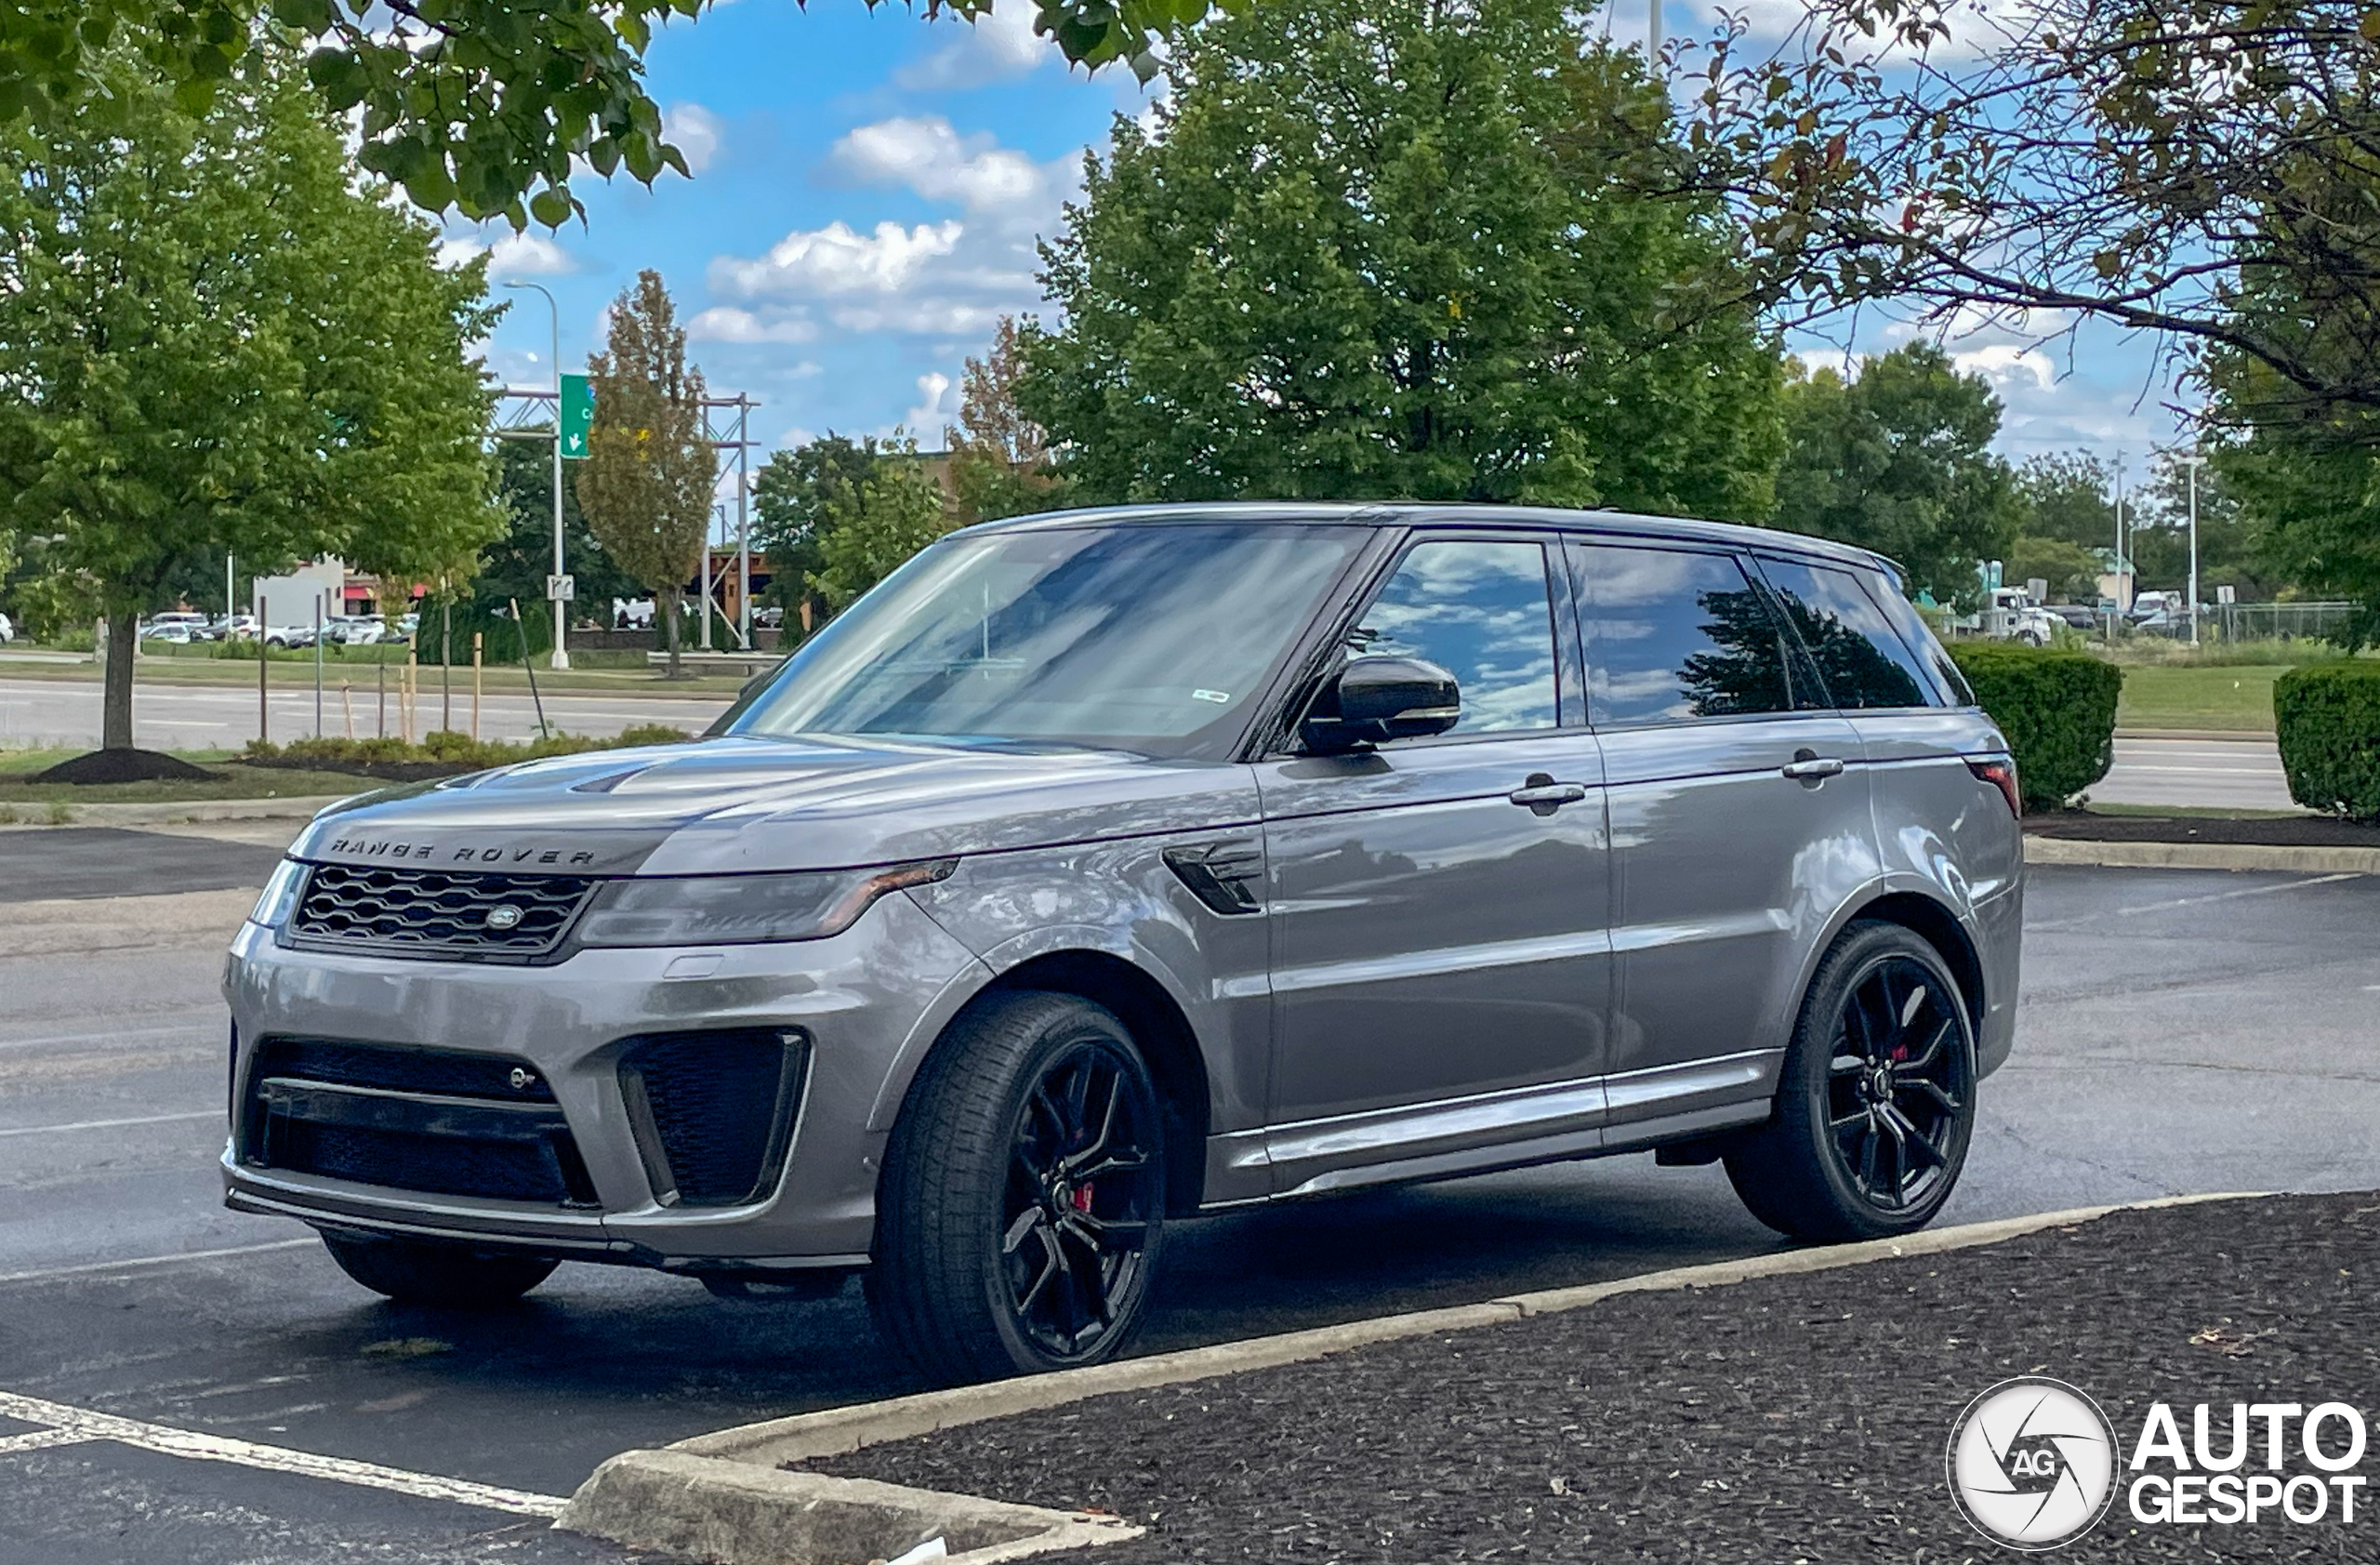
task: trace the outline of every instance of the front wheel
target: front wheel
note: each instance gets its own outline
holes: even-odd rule
[[[1975,1047],[1967,1001],[1934,947],[1903,925],[1864,921],[1851,924],[1822,961],[1809,988],[1782,1070],[1775,1114],[1768,1123],[1738,1143],[1725,1157],[1730,1182],[1755,1217],[1790,1237],[1818,1242],[1893,1237],[1922,1227],[1937,1215],[1957,1182],[1970,1143],[1976,1103]]]
[[[447,1308],[483,1308],[511,1302],[540,1284],[560,1264],[552,1258],[486,1250],[452,1242],[347,1238],[324,1232],[324,1242],[334,1261],[353,1280],[399,1303]]]
[[[1119,1353],[1140,1323],[1159,1254],[1165,1205],[1163,1127],[1153,1078],[1129,1033],[1110,1012],[1073,996],[1021,991],[990,1000],[961,1019],[928,1061],[892,1132],[879,1187],[877,1245],[865,1287],[879,1327],[907,1360],[934,1381],[949,1384],[1096,1364]]]

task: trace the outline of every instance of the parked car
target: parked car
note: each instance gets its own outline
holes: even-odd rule
[[[301,832],[231,946],[231,1207],[305,1220],[363,1286],[413,1304],[464,1306],[518,1296],[567,1259],[657,1267],[734,1294],[826,1293],[859,1270],[883,1333],[929,1376],[948,1381],[1098,1362],[1130,1341],[1175,1222],[1205,1210],[1652,1147],[1665,1164],[1721,1163],[1756,1217],[1813,1241],[1908,1234],[1939,1213],[1964,1164],[1981,1078],[2008,1056],[2016,999],[2023,859],[2009,749],[1877,555],[1794,535],[1673,520],[1501,507],[1142,507],[997,522],[941,539],[828,624],[700,742],[549,759],[337,807]]]
[[[16,639],[15,628],[8,616],[0,612],[0,645],[5,645]]]
[[[2073,629],[2087,630],[2102,628],[2105,623],[2103,614],[2088,605],[2068,603],[2047,605],[2045,612]]]
[[[271,627],[265,631],[264,640],[267,647],[306,648],[313,645],[316,639],[316,629],[311,625]]]
[[[205,639],[189,623],[177,619],[149,624],[139,631],[139,639],[148,641],[185,644]]]
[[[243,613],[226,616],[218,616],[209,624],[217,639],[252,638],[257,632],[258,622],[254,615]]]

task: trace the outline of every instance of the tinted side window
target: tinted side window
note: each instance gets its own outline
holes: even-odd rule
[[[1785,711],[1795,706],[1782,630],[1734,557],[1719,553],[1588,544],[1574,548],[1586,648],[1590,721],[1598,727]]]
[[[1350,650],[1358,655],[1408,657],[1436,663],[1457,677],[1461,707],[1458,734],[1557,727],[1556,657],[1544,549],[1533,542],[1444,540],[1421,542],[1409,550],[1349,635]]]
[[[1850,571],[1765,557],[1761,566],[1805,646],[1809,650],[1834,704],[1841,709],[1910,708],[1934,705],[1924,674],[1914,654]]]
[[[1918,649],[1936,676],[1937,689],[1947,693],[1951,704],[1964,707],[1977,705],[1973,692],[1952,658],[1919,612],[1892,579],[1880,574],[1863,575],[1863,583],[1890,623],[1898,630],[1904,644]]]

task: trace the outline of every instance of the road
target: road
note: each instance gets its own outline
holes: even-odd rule
[[[2119,737],[2115,742],[2115,760],[2109,776],[2087,791],[2093,802],[2227,809],[2291,811],[2299,807],[2292,800],[2275,743],[2270,737],[2259,736],[2235,739]]]
[[[159,685],[137,688],[134,711],[136,741],[151,749],[240,749],[258,735],[258,699],[253,687]],[[100,691],[96,682],[0,678],[0,748],[53,745],[97,747],[100,733]],[[544,712],[554,726],[569,733],[605,736],[635,724],[659,723],[697,733],[728,705],[723,699],[631,695],[609,696],[546,696]],[[315,732],[314,692],[275,666],[275,677],[285,682],[269,693],[271,737],[282,741]],[[490,694],[483,696],[480,733],[485,738],[522,739],[538,734],[536,707],[526,694]],[[355,735],[370,737],[380,731],[377,687],[363,670],[351,670]],[[424,671],[416,707],[424,731],[440,726],[444,715],[433,670]],[[335,736],[347,733],[337,684],[326,687],[323,730]],[[451,709],[456,728],[469,731],[468,679],[459,682]],[[392,696],[387,732],[399,732]]]
[[[212,854],[185,832],[145,857],[147,896],[119,897],[136,842],[65,830],[0,830],[0,885],[86,894],[73,900],[14,900],[0,973],[0,1562],[394,1560],[615,1558],[490,1506],[272,1468],[284,1455],[181,1461],[139,1443],[147,1425],[548,1496],[565,1495],[607,1454],[735,1423],[913,1388],[876,1342],[854,1286],[824,1304],[734,1305],[659,1275],[571,1265],[519,1308],[459,1319],[382,1304],[345,1280],[298,1226],[225,1212],[218,1195],[225,1017],[217,994],[222,941],[252,882],[274,844],[262,826]],[[2017,1054],[1982,1092],[1983,1120],[1948,1223],[2196,1190],[2361,1188],[2380,1184],[2380,878],[2042,869],[2033,877]],[[1742,1212],[1718,1169],[1659,1169],[1637,1156],[1215,1217],[1182,1226],[1144,1346],[1149,1351],[1765,1251],[1778,1241]],[[138,1420],[131,1437],[12,1452],[63,1416],[45,1404]]]

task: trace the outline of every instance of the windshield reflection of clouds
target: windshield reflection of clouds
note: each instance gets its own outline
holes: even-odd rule
[[[1423,543],[1412,549],[1349,638],[1356,650],[1368,655],[1415,657],[1439,665],[1456,676],[1462,712],[1455,731],[1467,733],[1549,728],[1556,725],[1555,661],[1543,550],[1536,543],[1447,541]]]
[[[1168,754],[1190,752],[1202,734],[1240,723],[1242,712],[1360,537],[1351,530],[1311,526],[1205,526],[1143,524],[1129,527],[1036,530],[950,541],[922,553],[805,645],[778,684],[738,725],[743,733],[906,736],[1107,743]]]

